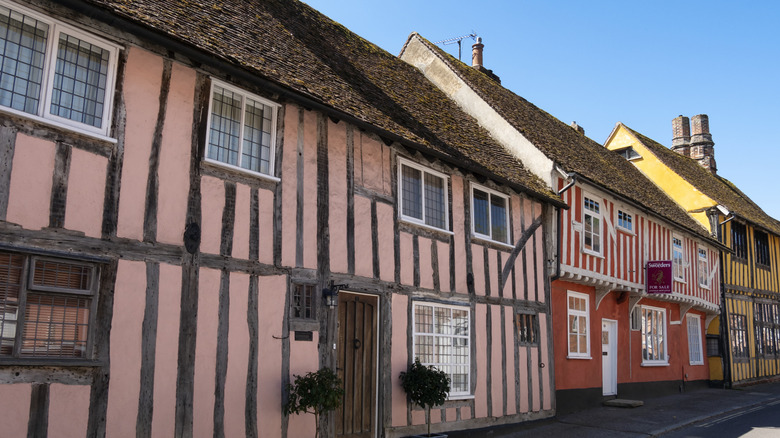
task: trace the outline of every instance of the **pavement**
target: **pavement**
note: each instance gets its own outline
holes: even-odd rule
[[[485,437],[491,438],[540,437],[564,437],[575,436],[579,438],[590,437],[608,438],[617,437],[655,437],[719,416],[780,400],[780,382],[741,387],[736,389],[724,389],[706,388],[673,395],[642,399],[643,405],[632,408],[601,406],[557,416],[547,419],[509,425],[503,425],[473,430],[447,432],[448,438]]]

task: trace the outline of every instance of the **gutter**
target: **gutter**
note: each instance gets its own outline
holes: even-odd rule
[[[140,39],[144,39],[181,54],[196,63],[212,66],[229,76],[240,78],[247,82],[256,84],[270,92],[297,103],[308,109],[320,111],[333,118],[343,120],[359,128],[376,133],[379,136],[433,156],[456,167],[460,167],[470,172],[482,175],[538,200],[562,208],[569,208],[566,204],[552,197],[537,192],[525,186],[496,175],[479,164],[470,161],[460,161],[453,157],[419,143],[411,141],[395,133],[391,132],[323,103],[314,97],[301,92],[289,89],[246,69],[240,68],[205,51],[148,26],[140,24],[135,19],[123,17],[100,5],[96,5],[83,0],[57,0],[57,3],[84,15],[134,35]]]

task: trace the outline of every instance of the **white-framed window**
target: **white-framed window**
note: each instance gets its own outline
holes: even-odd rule
[[[0,35],[2,39],[0,57],[0,108],[10,112],[90,134],[105,136],[109,134],[114,91],[116,65],[119,50],[118,46],[75,28],[12,3],[0,1]]]
[[[602,239],[602,224],[600,208],[600,202],[586,195],[583,201],[583,223],[584,227],[583,238],[583,248],[585,252],[591,253],[597,255],[601,255]]]
[[[472,230],[474,235],[478,237],[506,244],[511,243],[511,238],[509,228],[509,200],[508,196],[472,183],[471,189],[472,209]]]
[[[709,267],[707,254],[707,250],[703,248],[697,248],[697,269],[698,283],[700,287],[706,288],[710,287],[709,271]]]
[[[576,292],[568,291],[567,296],[568,357],[573,358],[590,358],[589,321],[589,295]]]
[[[689,361],[690,365],[702,365],[703,363],[702,339],[700,321],[699,315],[689,315],[686,316],[689,351]]]
[[[399,159],[398,173],[400,204],[399,212],[402,220],[443,230],[449,230],[447,201],[448,197],[448,185],[447,176],[405,159]]]
[[[413,347],[414,355],[423,365],[431,365],[444,372],[451,378],[450,398],[471,395],[470,388],[470,307],[456,306],[425,302],[413,302]]]
[[[662,308],[658,308],[642,306],[642,325],[641,329],[642,347],[642,365],[664,365],[668,364],[666,336],[667,331],[666,326],[666,310]]]
[[[679,281],[685,281],[684,268],[684,259],[685,261],[683,242],[682,238],[676,235],[673,235],[672,239],[673,261],[672,259],[673,265],[672,266],[673,276],[674,280]]]
[[[96,301],[96,293],[99,275],[97,266],[87,263],[8,252],[0,252],[0,359],[11,358],[90,359]]]
[[[631,213],[621,209],[618,209],[617,222],[617,228],[621,229],[630,233],[633,233],[634,231],[633,215]]]
[[[274,170],[276,121],[279,105],[268,100],[222,82],[212,79],[205,158],[207,161],[244,171],[273,178]]]

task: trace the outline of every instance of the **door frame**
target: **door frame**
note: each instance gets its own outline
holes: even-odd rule
[[[372,437],[378,437],[379,427],[379,411],[380,393],[379,389],[381,365],[379,352],[380,350],[381,316],[381,297],[377,294],[358,292],[344,289],[339,291],[339,302],[340,304],[342,295],[352,295],[369,297],[376,300],[376,316],[376,327],[374,339],[375,351],[374,364],[375,362],[375,375],[374,384],[376,389],[375,393],[373,414],[374,429],[372,432]],[[338,345],[339,339],[338,335],[340,328],[336,325],[336,352],[344,346]],[[336,366],[338,367],[343,366],[338,361],[338,352]],[[337,324],[339,322],[337,316]]]
[[[602,318],[602,396],[608,396],[617,395],[617,374],[618,334],[618,321],[612,319]],[[605,360],[603,338],[603,334],[605,327],[609,333],[608,338],[609,342],[608,347],[607,356],[610,360]],[[608,385],[607,379],[605,377],[607,367],[611,368],[611,374],[612,378]]]

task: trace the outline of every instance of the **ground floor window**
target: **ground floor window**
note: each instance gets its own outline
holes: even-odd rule
[[[697,315],[687,315],[686,319],[688,336],[689,356],[689,363],[692,365],[699,365],[703,364],[702,344],[701,339],[702,339],[700,321],[700,317]]]
[[[424,365],[432,365],[448,374],[451,379],[451,386],[450,397],[470,395],[470,309],[466,307],[424,302],[415,302],[413,306],[413,349],[415,357]]]
[[[583,358],[590,358],[589,341],[589,304],[588,295],[576,292],[567,292],[567,314],[568,318],[567,322],[568,334],[568,357]]]
[[[46,358],[69,359],[88,358],[90,353],[91,333],[99,271],[95,265],[67,260],[8,252],[0,252],[0,358]]]
[[[643,362],[641,363],[650,365],[659,364],[668,364],[666,338],[666,310],[662,308],[646,307],[642,306],[642,325],[641,329]]]
[[[734,359],[745,359],[749,358],[749,352],[747,334],[747,318],[745,315],[737,314],[731,314],[729,318],[731,348]]]
[[[778,345],[780,342],[780,324],[777,304],[759,302],[754,304],[754,322],[756,338],[756,346],[758,355],[765,356],[775,356],[778,352]]]

